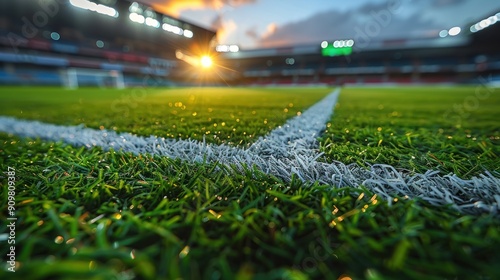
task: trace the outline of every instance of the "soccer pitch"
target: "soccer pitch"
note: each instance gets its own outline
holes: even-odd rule
[[[292,89],[230,88],[136,89],[118,90],[89,88],[70,91],[58,88],[6,87],[0,89],[0,128],[3,208],[0,217],[7,222],[7,172],[9,167],[15,169],[15,238],[16,274],[8,274],[7,267],[0,272],[0,277],[38,279],[340,279],[482,279],[497,279],[500,275],[496,266],[500,261],[500,223],[498,216],[500,201],[500,126],[498,120],[499,90],[485,86],[465,87],[329,88],[298,88]],[[8,242],[9,228],[2,227],[1,242]],[[2,245],[1,253],[5,257],[12,249]]]

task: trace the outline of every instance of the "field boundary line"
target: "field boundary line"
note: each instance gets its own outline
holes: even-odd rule
[[[86,128],[82,125],[76,126],[63,126],[0,116],[0,131],[23,137],[36,138],[52,141],[61,141],[72,146],[84,146],[90,148],[98,146],[105,150],[113,149],[117,151],[164,156],[193,163],[218,163],[234,167],[226,170],[238,170],[242,172],[253,166],[263,172],[289,182],[294,175],[309,184],[319,183],[339,187],[355,187],[364,186],[391,204],[395,196],[422,199],[434,205],[450,205],[457,210],[464,213],[478,214],[486,212],[496,215],[500,213],[500,179],[487,171],[480,175],[467,180],[452,174],[441,176],[438,171],[429,170],[423,174],[400,171],[393,166],[382,164],[375,164],[366,169],[355,164],[346,164],[336,161],[329,163],[319,160],[322,154],[318,152],[316,139],[325,127],[334,109],[340,90],[337,89],[322,100],[312,106],[302,114],[289,120],[282,126],[261,137],[247,149],[223,145],[208,144],[190,139],[185,140],[167,139],[154,136],[144,137],[126,133],[118,133],[114,131]]]

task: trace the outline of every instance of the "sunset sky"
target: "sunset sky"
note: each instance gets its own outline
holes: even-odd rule
[[[217,30],[219,43],[240,45],[242,49],[248,49],[318,43],[324,40],[346,39],[367,34],[373,37],[390,39],[437,37],[440,31],[455,26],[468,27],[469,23],[500,12],[500,1],[496,0],[331,0],[167,0],[142,0],[142,2],[152,5],[160,11],[210,29]]]

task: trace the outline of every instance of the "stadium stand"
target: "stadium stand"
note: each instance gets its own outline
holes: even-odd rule
[[[176,51],[180,50],[188,54],[195,49],[208,49],[214,38],[215,32],[157,12],[145,5],[130,1],[49,0],[36,2],[28,0],[1,1],[0,9],[0,84],[27,84],[64,85],[65,73],[68,69],[94,69],[102,71],[116,71],[123,75],[126,86],[142,85],[148,77],[153,77],[154,82],[147,86],[165,86],[183,80],[183,69],[187,67],[186,63],[176,58]],[[80,84],[107,86],[99,77],[78,77]],[[110,7],[108,3],[115,3]]]
[[[452,38],[432,38],[408,40],[391,40],[373,41],[368,46],[358,47],[354,44],[352,52],[348,55],[328,56],[322,55],[322,48],[320,44],[282,48],[251,50],[242,50],[237,53],[223,53],[220,58],[226,67],[236,70],[240,75],[233,75],[232,83],[248,85],[280,85],[295,86],[305,84],[330,85],[357,84],[395,84],[476,83],[479,76],[487,77],[491,80],[498,80],[500,76],[500,56],[497,52],[500,48],[500,24],[495,24],[483,30],[472,32],[473,28],[465,27],[460,35]],[[291,59],[295,60],[293,66],[286,63]]]

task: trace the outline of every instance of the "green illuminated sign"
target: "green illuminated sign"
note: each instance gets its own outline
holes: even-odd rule
[[[322,48],[322,56],[331,56],[329,57],[338,56],[347,56],[351,54],[352,52],[352,47],[335,47],[331,45],[329,45],[325,48]]]

